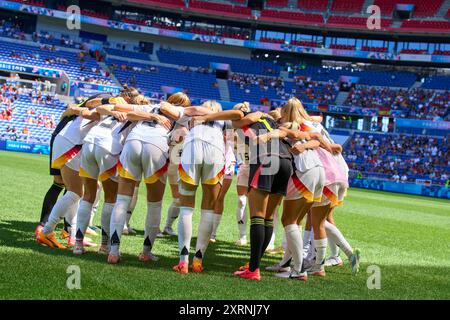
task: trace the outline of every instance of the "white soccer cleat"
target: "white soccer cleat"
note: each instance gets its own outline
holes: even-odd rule
[[[288,266],[283,266],[278,263],[276,264],[265,268],[267,269],[264,270],[269,271],[280,273],[290,272],[291,270],[292,269]]]
[[[337,266],[341,267],[343,266],[343,262],[341,258],[338,256],[336,257],[329,257],[325,262],[325,267],[333,267]]]
[[[351,264],[352,270],[352,274],[355,275],[359,272],[360,262],[360,251],[359,249],[355,249],[353,254],[352,255],[349,259]]]
[[[125,225],[123,231],[123,235],[135,235],[136,233],[136,231],[130,226]]]
[[[304,281],[306,282],[308,278],[308,276],[307,272],[301,272],[291,268],[291,270],[286,272],[277,273],[276,272],[275,277],[292,279],[297,280]]]
[[[81,255],[85,253],[85,251],[84,246],[79,244],[75,244],[73,248],[73,254],[76,255]]]
[[[235,242],[235,245],[240,246],[246,246],[248,243],[247,239],[243,238],[240,239]]]
[[[165,227],[162,234],[166,236],[177,236],[177,233],[174,231],[173,230],[171,227]]]
[[[315,258],[314,260],[310,260],[304,259],[303,262],[302,269],[304,270],[308,270],[312,268],[315,264]]]

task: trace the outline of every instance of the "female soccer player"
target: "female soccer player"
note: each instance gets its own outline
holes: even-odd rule
[[[161,235],[162,236],[175,236],[176,234],[173,230],[173,223],[179,217],[180,197],[178,189],[179,180],[178,167],[181,161],[181,156],[184,137],[188,134],[188,128],[176,122],[174,129],[170,136],[169,150],[170,160],[167,175],[172,195],[172,201],[168,209],[166,223]],[[186,94],[179,92],[168,97],[167,101],[172,104],[181,106],[186,108],[191,106],[191,102]]]
[[[294,157],[293,165],[294,167],[294,172],[289,181],[288,190],[283,206],[282,223],[284,227],[287,244],[287,250],[292,256],[293,264],[290,272],[278,276],[307,281],[307,273],[301,270],[303,262],[303,241],[299,225],[304,217],[311,208],[314,202],[320,201],[325,180],[325,174],[320,160],[315,150],[320,146],[319,140],[312,140],[308,133],[300,131],[300,127],[302,120],[298,106],[299,100],[295,98],[291,98],[281,111],[283,124],[279,129],[286,130]]]
[[[279,130],[276,122],[260,112],[251,112],[248,103],[242,103],[241,108],[245,115],[241,120],[233,121],[233,126],[238,129],[237,132],[250,147],[250,169],[249,186],[250,190],[248,194],[251,220],[250,233],[250,263],[233,274],[241,278],[261,280],[259,265],[261,258],[270,241],[273,231],[273,213],[278,203],[286,193],[289,179],[292,171],[291,156],[288,146],[283,140],[287,135],[285,131]],[[269,141],[273,139],[273,143]]]
[[[217,229],[220,223],[221,218],[223,214],[224,208],[225,197],[231,186],[233,177],[235,172],[236,158],[234,152],[234,143],[235,135],[234,131],[231,127],[225,129],[224,139],[225,143],[225,168],[223,182],[216,202],[214,212],[221,217],[214,221],[210,242],[216,242],[216,235]]]
[[[143,108],[127,113],[128,120],[137,122],[127,138],[119,160],[118,169],[120,174],[117,200],[114,206],[111,219],[111,247],[107,262],[113,264],[118,263],[120,259],[119,246],[126,215],[126,211],[130,204],[136,183],[143,177],[147,188],[147,214],[145,229],[143,250],[139,257],[141,262],[153,261],[157,259],[151,252],[153,245],[160,228],[162,198],[165,190],[166,174],[168,166],[169,150],[168,140],[170,131],[173,127],[174,122],[183,118],[183,114],[196,115],[197,108],[185,108],[173,105],[167,102],[162,102],[158,104],[141,106]]]
[[[327,243],[326,220],[334,207],[341,204],[348,187],[348,176],[343,165],[336,155],[342,152],[342,147],[332,141],[328,134],[320,123],[314,122],[304,109],[300,102],[298,106],[303,122],[301,125],[302,131],[308,132],[311,136],[322,132],[321,147],[317,149],[317,153],[321,161],[325,171],[325,182],[323,190],[323,196],[320,203],[315,203],[311,211],[311,222],[314,233],[314,244],[316,255],[315,263],[305,264],[308,273],[317,276],[325,276],[325,270],[324,268]],[[355,274],[359,266],[359,250],[351,254],[352,269]],[[340,241],[339,237],[333,235],[336,241]]]
[[[46,223],[38,235],[37,241],[52,248],[66,249],[66,247],[58,242],[54,234],[54,230],[58,222],[65,216],[72,229],[71,236],[68,240],[74,239],[75,231],[76,214],[79,201],[83,194],[83,187],[80,178],[78,174],[80,162],[80,153],[83,139],[88,132],[96,123],[99,118],[97,113],[81,106],[71,106],[65,111],[79,116],[69,124],[55,137],[54,148],[52,155],[52,168],[59,169],[65,186],[67,190],[66,194],[56,202]]]
[[[113,105],[108,105],[97,106],[96,111],[100,114],[101,118],[100,122],[89,131],[84,140],[81,157],[80,170],[80,175],[83,181],[84,189],[83,199],[79,206],[77,214],[77,222],[76,243],[73,250],[73,254],[83,254],[85,250],[83,244],[84,238],[89,222],[94,203],[97,195],[98,186],[98,182],[101,182],[103,188],[105,201],[103,207],[101,219],[102,225],[102,245],[99,250],[100,253],[108,253],[108,244],[110,219],[112,210],[116,201],[117,191],[118,187],[116,173],[119,156],[122,150],[124,141],[132,128],[131,122],[126,122],[127,116],[125,112],[115,111]]]
[[[137,96],[137,89],[125,87],[121,92],[119,98],[114,98],[109,94],[91,97],[87,99],[79,105],[75,106],[69,106],[62,115],[62,119],[69,118],[68,122],[57,134],[54,141],[52,153],[52,168],[60,170],[63,181],[67,191],[64,196],[60,198],[52,209],[49,219],[42,230],[38,234],[37,241],[41,244],[54,248],[60,248],[64,250],[65,246],[58,242],[54,234],[54,230],[58,222],[65,216],[72,228],[69,244],[71,247],[75,242],[75,233],[76,213],[78,208],[78,204],[83,193],[83,187],[81,179],[79,176],[80,156],[83,139],[99,118],[98,112],[89,110],[105,103],[123,102]]]
[[[195,205],[195,193],[199,183],[202,183],[202,196],[201,215],[198,232],[196,251],[192,266],[193,272],[203,272],[203,258],[210,239],[214,222],[221,217],[214,212],[225,168],[225,148],[223,135],[226,127],[225,120],[234,120],[242,118],[242,112],[234,110],[221,111],[221,105],[214,101],[208,101],[203,104],[205,108],[210,110],[210,114],[194,119],[193,126],[185,138],[179,171],[181,183],[179,191],[181,196],[180,214],[178,224],[178,235],[180,258],[179,264],[173,267],[174,271],[184,274],[188,273],[189,252],[192,233],[192,216]]]
[[[77,116],[75,115],[71,115],[69,116],[68,112],[64,112],[61,117],[61,119],[52,134],[50,142],[50,155],[49,159],[50,169],[50,175],[53,176],[53,184],[48,190],[44,198],[42,206],[41,213],[40,221],[35,231],[35,235],[37,239],[37,237],[47,221],[53,207],[58,199],[59,195],[64,188],[64,183],[61,174],[61,170],[52,167],[52,158],[54,146],[54,141],[56,137],[68,124],[73,122]],[[94,106],[95,102],[93,100],[112,97],[109,93],[101,93],[92,96],[79,105],[80,107],[85,106]]]

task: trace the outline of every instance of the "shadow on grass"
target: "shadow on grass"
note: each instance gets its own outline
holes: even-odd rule
[[[79,256],[75,256],[70,249],[64,250],[52,249],[38,244],[35,240],[34,235],[35,223],[27,221],[8,220],[0,221],[0,246],[31,250],[38,253],[69,258],[74,258],[91,262],[105,264],[107,256],[96,254],[96,248],[87,248],[86,254]],[[176,236],[157,238],[155,245],[154,253],[160,258],[157,262],[143,263],[137,260],[138,251],[134,254],[129,254],[131,244],[133,251],[142,244],[144,232],[141,230],[136,230],[136,235],[126,235],[122,236],[122,243],[121,262],[114,267],[120,268],[123,267],[132,267],[158,269],[167,269],[178,263],[178,245]],[[248,261],[249,257],[249,246],[239,247],[232,242],[219,240],[215,243],[210,243],[204,259],[204,265],[207,270],[216,272],[229,274]],[[281,259],[281,254],[276,254],[270,255],[266,254],[263,258],[263,265],[273,264],[277,262]],[[191,253],[190,257],[192,260],[195,248],[196,238],[193,237],[191,243]],[[95,242],[99,243],[99,236],[93,237]],[[59,234],[57,230],[55,234]]]

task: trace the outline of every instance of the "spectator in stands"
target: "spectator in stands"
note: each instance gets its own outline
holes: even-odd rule
[[[399,135],[392,136],[384,135],[377,135],[355,134],[354,138],[346,145],[345,156],[351,169],[369,173],[387,175],[395,180],[405,181],[413,181],[417,178],[434,180],[438,183],[443,183],[442,176],[444,173],[444,168],[450,166],[450,151],[447,138],[439,139],[430,137]]]

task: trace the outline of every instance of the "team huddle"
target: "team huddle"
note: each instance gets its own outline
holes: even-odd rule
[[[213,241],[223,213],[225,197],[237,170],[237,204],[236,219],[239,235],[236,246],[247,245],[247,220],[250,221],[250,260],[233,274],[240,278],[260,280],[260,260],[274,239],[274,217],[282,206],[281,221],[284,228],[283,240],[284,256],[280,262],[265,269],[276,272],[275,276],[306,281],[308,275],[325,276],[325,266],[341,266],[340,249],[349,258],[353,275],[359,271],[360,250],[353,249],[336,226],[333,219],[333,209],[342,203],[348,188],[348,168],[342,155],[342,146],[335,143],[321,123],[321,117],[310,116],[297,98],[292,98],[281,108],[266,114],[259,111],[253,112],[247,102],[236,104],[233,109],[222,111],[221,105],[215,101],[206,101],[200,106],[192,106],[189,97],[183,93],[171,94],[166,101],[152,102],[133,88],[125,87],[117,97],[106,93],[94,95],[78,105],[68,105],[51,138],[50,171],[55,180],[44,198],[40,222],[35,232],[37,242],[48,247],[64,249],[70,246],[76,256],[85,253],[85,247],[98,245],[86,236],[92,233],[92,219],[103,189],[104,203],[101,214],[101,227],[102,239],[97,253],[107,255],[107,262],[113,264],[120,263],[120,246],[123,234],[134,232],[129,222],[136,203],[140,182],[144,182],[147,192],[147,211],[142,251],[138,258],[141,262],[158,261],[152,253],[157,237],[176,234],[171,226],[178,219],[179,262],[172,268],[177,273],[202,272],[208,244]],[[201,184],[201,212],[193,259],[190,265],[193,211],[195,207],[197,188]],[[162,201],[168,181],[173,199],[168,210],[166,224],[161,231]],[[67,247],[56,238],[55,228],[63,219],[65,224],[60,238],[68,238]],[[301,225],[306,216],[306,222],[303,234]],[[326,260],[327,245],[331,256]],[[249,206],[250,220],[245,214]],[[64,195],[59,197],[64,188]]]

